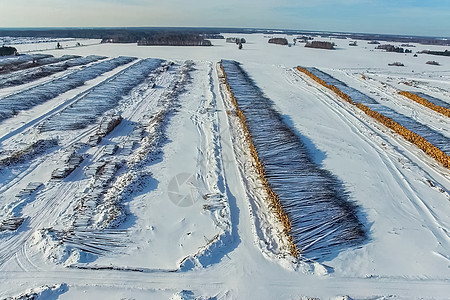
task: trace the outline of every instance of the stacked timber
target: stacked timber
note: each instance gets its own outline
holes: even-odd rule
[[[421,97],[416,94],[405,91],[400,91],[399,94],[405,97],[433,110],[445,116],[450,117],[450,109],[440,106],[436,105],[433,103]]]
[[[390,118],[372,110],[361,103],[356,103],[346,94],[342,92],[336,87],[332,85],[328,85],[325,81],[319,78],[304,68],[299,66],[297,69],[302,72],[321,85],[331,90],[347,102],[357,107],[367,115],[375,119],[387,127],[393,130],[398,134],[405,138],[408,141],[416,145],[420,149],[440,163],[446,168],[450,168],[450,157],[438,148],[419,135],[407,129]]]
[[[292,256],[299,257],[300,251],[295,244],[293,237],[289,234],[292,228],[292,224],[288,216],[282,207],[281,203],[278,196],[271,188],[265,175],[264,167],[258,155],[258,153],[255,147],[250,133],[248,129],[246,119],[244,114],[240,108],[236,99],[227,80],[225,71],[221,62],[220,65],[227,91],[231,97],[231,101],[235,109],[237,116],[244,131],[246,141],[249,146],[250,153],[254,161],[257,172],[264,189],[268,196],[267,200],[269,203],[269,207],[273,210],[283,227],[283,230],[287,236],[289,241],[289,250]]]

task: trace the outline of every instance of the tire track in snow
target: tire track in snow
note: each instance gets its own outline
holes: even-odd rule
[[[233,201],[228,193],[228,189],[227,180],[224,174],[225,163],[222,154],[222,143],[219,120],[217,105],[217,96],[215,90],[216,81],[213,77],[213,70],[212,63],[207,63],[206,79],[202,80],[202,96],[199,104],[196,110],[191,112],[191,120],[195,126],[200,140],[197,151],[196,183],[199,187],[207,204],[204,205],[204,210],[208,210],[215,225],[219,230],[217,234],[204,246],[201,247],[195,254],[185,257],[180,265],[182,270],[185,270],[187,263],[193,263],[195,266],[203,268],[216,266],[218,261],[226,257],[234,249],[236,240],[235,225],[233,221],[235,211],[233,211]]]
[[[51,216],[61,216],[72,206],[76,203],[75,199],[70,191],[82,189],[83,183],[65,182],[60,183],[50,182],[44,192],[34,201],[33,205],[39,207],[35,214],[28,217],[27,221],[30,229],[26,233],[22,232],[18,233],[0,245],[0,269],[13,255],[17,255],[17,259],[19,264],[26,269],[33,269],[32,264],[24,249],[36,229],[49,226],[53,223]],[[150,92],[146,92],[143,97],[140,97],[135,108],[131,114],[139,116],[143,108],[148,108],[154,104],[159,95],[163,93],[166,89],[159,89],[155,92],[152,88]],[[71,137],[62,147],[59,152],[61,152],[93,133],[97,128],[93,126]],[[48,155],[34,163],[34,168],[25,170],[22,174],[9,184],[8,188],[13,186],[33,171],[38,168],[41,163],[46,160],[51,160],[52,155]],[[167,75],[165,71],[162,76],[158,77],[157,82],[169,82],[173,79],[172,75]],[[102,81],[107,82],[119,75],[123,70]],[[147,101],[150,97],[154,101]],[[4,193],[7,189],[2,191]]]
[[[0,138],[0,143],[7,141],[5,140],[13,139],[21,134],[25,134],[34,128],[35,128],[53,116],[59,113],[63,110],[98,86],[110,81],[120,74],[130,66],[134,65],[138,61],[134,61],[121,67],[116,68],[115,70],[107,73],[109,76],[100,82],[61,104],[40,116],[29,121],[25,124]],[[15,175],[11,182],[2,182],[3,185],[0,189],[0,193],[4,193],[31,173],[37,169],[42,162],[53,157],[52,153],[48,153],[33,162],[28,168]],[[80,133],[73,137],[63,145],[59,151],[60,152],[64,151],[83,139],[91,135],[98,128],[94,127],[89,127]]]
[[[126,291],[135,289],[168,290],[178,291],[187,287],[191,290],[206,292],[211,295],[216,295],[219,291],[230,290],[231,297],[239,295],[239,298],[248,299],[275,297],[273,291],[278,287],[283,287],[283,295],[287,298],[298,298],[299,294],[306,294],[318,296],[322,296],[326,299],[333,295],[339,294],[344,295],[365,295],[364,299],[369,295],[396,295],[400,293],[400,297],[410,298],[435,297],[443,300],[448,287],[448,279],[425,279],[392,277],[394,278],[384,277],[370,279],[366,278],[354,278],[348,277],[338,278],[330,277],[318,278],[314,276],[301,275],[287,278],[277,278],[275,274],[268,273],[262,274],[252,274],[254,281],[264,278],[265,288],[261,290],[261,285],[250,286],[246,289],[241,289],[238,284],[230,286],[230,273],[219,273],[214,269],[214,268],[182,273],[155,272],[149,273],[137,272],[98,270],[81,270],[67,269],[59,271],[50,271],[14,272],[15,284],[2,291],[0,297],[6,297],[23,292],[23,286],[28,286],[32,281],[35,286],[48,284],[50,282],[61,282],[62,277],[69,282],[69,286],[82,288],[93,287],[115,288]],[[0,274],[0,280],[6,279],[5,274]],[[299,292],[299,282],[303,283]]]
[[[28,216],[27,223],[29,229],[14,233],[11,237],[3,241],[0,245],[0,270],[6,262],[17,254],[21,262],[26,261],[26,258],[22,259],[23,258],[21,250],[34,233],[36,229],[48,227],[52,225],[52,220],[56,220],[58,216],[60,216],[73,204],[74,200],[73,196],[69,191],[80,183],[72,182],[64,185],[60,183],[51,183],[43,192],[36,196],[36,200],[32,203],[37,208],[34,215]],[[50,192],[51,190],[55,190],[56,192],[52,197],[45,197],[45,194]]]
[[[408,99],[398,94],[399,90],[390,85],[386,84],[389,88],[380,87],[374,84],[375,79],[370,78],[366,80],[354,76],[345,72],[339,72],[347,78],[354,81],[365,88],[371,93],[373,93],[382,99],[384,98],[389,100],[384,100],[383,103],[399,112],[399,110],[408,112],[411,118],[424,125],[428,126],[432,129],[442,134],[447,137],[450,137],[450,131],[447,129],[450,128],[450,119],[426,107]]]
[[[31,115],[29,117],[24,123],[18,127],[9,129],[7,134],[0,137],[0,144],[5,142],[8,139],[14,136],[25,132],[31,128],[36,127],[49,118],[59,113],[63,110],[71,105],[79,99],[83,97],[88,94],[97,87],[108,82],[112,80],[126,69],[139,61],[132,61],[132,62],[118,67],[108,72],[104,73],[93,79],[88,81],[81,87],[77,88],[82,90],[75,95],[75,96],[63,101],[62,103],[57,103],[56,106],[52,103],[45,103],[42,105],[50,105],[48,111],[39,116]],[[60,98],[64,98],[66,93],[69,94],[73,91],[71,90],[56,97],[47,102],[51,102],[56,99]],[[5,120],[3,122],[7,122],[10,120]],[[89,85],[94,82],[93,86]],[[99,78],[101,81],[97,82]]]
[[[375,140],[374,136],[383,143],[388,144],[390,149],[396,149],[389,140],[381,135],[376,131],[372,129],[370,122],[361,114],[357,115],[353,107],[344,103],[335,97],[330,93],[314,86],[294,71],[289,70],[286,76],[288,83],[318,99],[337,115],[341,118],[350,129],[367,144],[375,149],[378,156],[394,178],[397,183],[403,187],[402,190],[406,191],[407,198],[421,217],[417,221],[427,220],[426,225],[428,229],[440,244],[445,245],[444,248],[450,247],[450,234],[445,230],[446,226],[442,224],[434,211],[418,196],[413,187],[414,185],[409,182],[409,176],[404,175],[401,169],[394,163],[399,161],[398,157],[405,159],[409,158],[397,152],[393,156],[392,150],[386,151],[388,148],[380,147],[380,142]],[[289,73],[292,73],[297,78],[301,79],[307,86],[311,87],[311,89],[304,87],[289,79]],[[330,100],[334,102],[337,106],[328,105]],[[312,89],[320,90],[320,93],[313,92]],[[349,120],[349,114],[354,120]],[[425,170],[425,176],[428,175]],[[433,223],[433,226],[428,225]],[[410,161],[411,164],[415,164]]]
[[[259,260],[261,254],[259,249],[255,246],[251,230],[251,223],[242,183],[237,176],[232,176],[232,172],[238,174],[237,165],[230,165],[226,170],[229,186],[236,198],[239,209],[239,234],[243,239],[243,244],[229,254],[229,258],[210,268],[181,273],[156,272],[148,273],[134,273],[123,271],[98,271],[65,269],[59,270],[22,272],[0,273],[0,282],[14,282],[2,289],[0,296],[5,297],[18,294],[24,290],[23,286],[42,285],[50,283],[65,281],[69,283],[70,287],[79,288],[102,288],[121,289],[129,294],[133,289],[150,290],[170,290],[177,291],[187,288],[204,293],[215,295],[220,291],[228,290],[227,294],[229,298],[237,297],[250,299],[275,297],[288,298],[299,298],[300,293],[326,298],[339,294],[344,295],[361,295],[365,298],[370,295],[394,295],[399,294],[408,295],[412,298],[423,297],[444,297],[443,293],[448,289],[448,280],[405,278],[337,278],[330,276],[319,278],[315,276],[306,276],[289,272],[289,276],[279,278],[279,271],[273,271],[276,267],[270,262],[266,264]],[[283,295],[274,295],[273,291],[278,290],[283,286]],[[253,278],[250,282],[243,280],[241,276]],[[225,112],[222,117],[226,118]],[[223,136],[227,136],[226,131]]]

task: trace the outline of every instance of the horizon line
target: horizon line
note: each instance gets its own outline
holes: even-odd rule
[[[51,29],[56,30],[73,30],[77,29],[82,30],[109,29],[179,29],[213,29],[236,30],[272,31],[295,32],[317,33],[340,34],[374,35],[404,37],[418,37],[427,38],[446,39],[450,39],[450,37],[441,36],[421,35],[396,34],[388,33],[375,33],[361,32],[339,31],[316,30],[304,29],[294,29],[272,28],[244,27],[224,27],[220,26],[216,27],[196,26],[86,26],[82,27],[66,26],[68,27],[59,26],[55,27],[51,26],[44,26],[40,27],[0,27],[0,31],[5,30],[47,30]],[[225,34],[226,32],[220,32]]]

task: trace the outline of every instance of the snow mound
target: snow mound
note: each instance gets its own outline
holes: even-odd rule
[[[66,293],[69,289],[67,284],[63,283],[62,284],[52,285],[54,286],[45,285],[37,288],[33,288],[26,291],[16,296],[11,297],[7,297],[6,300],[28,300],[51,299],[57,299],[62,294]]]
[[[172,300],[209,300],[218,299],[215,297],[195,296],[194,292],[187,290],[183,290],[181,291],[176,293],[169,299]]]

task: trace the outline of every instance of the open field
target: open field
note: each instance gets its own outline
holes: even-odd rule
[[[297,299],[450,299],[450,169],[409,141],[296,68],[302,66],[362,104],[386,116],[424,138],[449,156],[450,120],[447,116],[398,93],[407,90],[443,108],[450,105],[450,57],[436,57],[441,66],[426,65],[431,56],[382,52],[363,40],[350,47],[348,40],[334,39],[337,50],[307,49],[301,42],[289,47],[267,43],[265,35],[248,34],[242,50],[224,40],[213,40],[214,47],[153,47],[128,44],[101,44],[86,40],[88,46],[49,50],[50,42],[13,45],[20,51],[31,51],[43,66],[34,66],[25,56],[0,76],[0,298],[37,295],[38,299],[72,299],[106,297],[117,299]],[[425,49],[443,51],[446,47],[416,45],[415,52]],[[405,67],[387,66],[395,60],[403,63]],[[0,58],[0,66],[7,64],[8,58]]]

